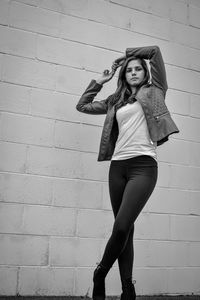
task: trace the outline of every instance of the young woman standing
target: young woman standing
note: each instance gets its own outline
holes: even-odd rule
[[[111,160],[109,171],[109,191],[112,208],[115,219],[112,232],[105,248],[103,256],[100,263],[98,263],[93,275],[93,289],[92,296],[94,300],[105,300],[105,278],[115,261],[118,260],[122,289],[121,300],[132,300],[136,299],[135,287],[132,280],[133,260],[134,256],[133,245],[134,223],[153,191],[157,182],[158,168],[156,148],[168,140],[169,135],[180,132],[172,119],[169,111],[165,103],[165,97],[168,87],[166,79],[166,72],[162,56],[158,46],[150,46],[146,47],[128,48],[125,54],[113,63],[111,71],[105,70],[101,76],[96,80],[92,80],[76,106],[76,109],[81,112],[91,114],[106,114],[101,138],[98,161]],[[114,94],[101,101],[93,101],[98,92],[100,91],[105,83],[111,80],[117,69],[120,65],[117,88]],[[150,59],[151,77],[148,68],[145,59]]]

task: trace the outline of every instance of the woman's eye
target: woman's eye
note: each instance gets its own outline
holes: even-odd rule
[[[135,71],[142,71],[142,68],[136,68]],[[131,69],[127,69],[126,72],[131,72],[133,70]]]

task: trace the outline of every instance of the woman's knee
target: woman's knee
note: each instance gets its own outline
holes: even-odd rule
[[[115,222],[113,228],[113,233],[117,238],[118,239],[121,241],[126,240],[127,237],[131,228],[125,224],[117,222]]]

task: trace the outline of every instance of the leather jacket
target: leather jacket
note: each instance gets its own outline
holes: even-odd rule
[[[147,84],[140,87],[135,97],[135,98],[141,105],[143,109],[149,131],[150,137],[153,142],[157,142],[158,147],[168,140],[169,135],[180,132],[173,120],[165,103],[165,97],[168,87],[166,77],[166,73],[164,64],[160,49],[158,46],[146,46],[148,47],[126,48],[126,57],[135,56],[139,58],[148,59],[150,60],[151,72],[152,79],[151,80],[151,84]],[[116,118],[116,105],[111,105],[107,99],[99,101],[93,101],[95,97],[102,87],[102,85],[97,83],[95,80],[91,80],[90,84],[82,95],[75,108],[80,112],[91,114],[106,114],[103,128],[101,138],[98,157],[98,161],[110,160],[114,151],[115,145],[118,135],[118,126]]]

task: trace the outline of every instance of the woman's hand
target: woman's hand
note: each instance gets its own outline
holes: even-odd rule
[[[104,83],[109,81],[110,80],[111,80],[115,73],[117,69],[120,65],[114,61],[113,65],[112,63],[111,71],[107,70],[109,69],[104,70],[102,74],[96,81],[96,82],[100,84],[104,84]]]
[[[120,57],[114,61],[116,63],[120,66],[123,64],[127,57],[125,56],[127,55],[124,55]]]

